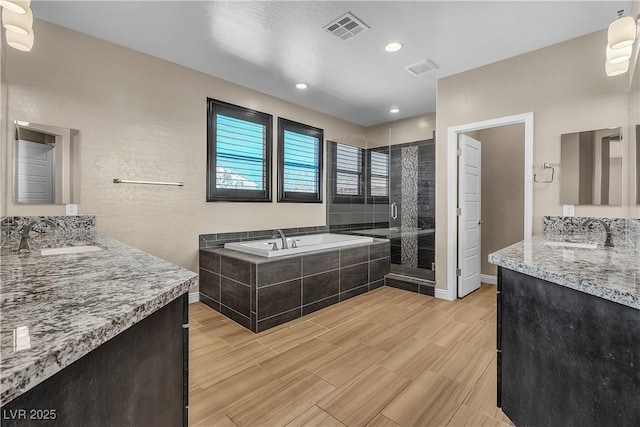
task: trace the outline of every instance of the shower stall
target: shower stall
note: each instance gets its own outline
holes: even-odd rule
[[[328,141],[327,199],[327,223],[331,232],[364,235],[389,239],[391,243],[391,273],[388,277],[387,284],[418,292],[433,294],[435,271],[435,141],[431,139],[368,148],[366,143],[351,139],[349,143]]]

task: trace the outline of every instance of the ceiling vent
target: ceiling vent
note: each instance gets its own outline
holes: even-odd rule
[[[429,59],[428,59],[403,67],[414,76],[418,76],[429,72],[435,70],[439,68],[434,62]]]
[[[353,15],[353,14],[349,12],[323,27],[327,31],[343,40],[346,40],[354,37],[358,34],[370,28],[363,22]]]

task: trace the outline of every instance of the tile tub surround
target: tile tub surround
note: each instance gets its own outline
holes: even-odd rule
[[[274,229],[264,230],[242,232],[231,232],[212,234],[205,234],[199,235],[199,248],[223,248],[225,243],[258,240],[262,238],[267,239],[271,238]],[[312,226],[305,227],[281,229],[287,238],[297,236],[329,232],[329,228],[325,226]]]
[[[389,271],[389,241],[376,238],[373,243],[325,250],[304,254],[270,259],[221,248],[200,250],[200,301],[220,312],[253,332],[261,332],[265,330],[384,285],[384,277]]]
[[[185,293],[196,280],[196,274],[104,236],[88,233],[78,238],[84,244],[97,244],[107,249],[100,251],[75,255],[41,256],[37,249],[60,245],[61,236],[45,234],[32,238],[32,252],[15,255],[20,238],[8,238],[1,249],[2,263],[0,267],[1,318],[0,323],[2,334],[0,339],[1,403],[3,405],[52,376],[121,332],[145,318]],[[18,327],[28,327],[30,349],[14,350],[13,334]]]
[[[549,241],[562,241],[566,236],[555,234],[547,234],[532,237],[489,255],[489,262],[508,269],[570,288],[640,310],[640,264],[637,251],[630,243],[622,239],[614,240],[615,248],[604,248],[602,239],[598,239],[598,247],[594,249],[568,248],[544,245]],[[593,236],[586,236],[588,240],[593,240]],[[573,235],[574,239],[581,236]]]
[[[23,226],[35,220],[41,220],[45,219],[51,221],[57,225],[57,229],[52,229],[46,224],[37,224],[33,227],[31,236],[35,236],[35,232],[43,231],[48,234],[63,235],[69,235],[95,232],[95,227],[96,223],[94,215],[82,215],[80,216],[20,216],[8,217],[2,220],[2,232],[3,236],[12,237],[18,237],[21,235]]]

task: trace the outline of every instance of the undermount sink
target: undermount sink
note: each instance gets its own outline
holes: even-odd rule
[[[60,247],[58,248],[45,248],[41,249],[41,255],[44,256],[60,255],[73,254],[78,254],[99,251],[103,250],[104,248],[100,246],[90,245],[85,245],[83,246]]]
[[[597,243],[593,242],[579,242],[559,241],[549,241],[544,244],[548,246],[562,247],[571,248],[578,248],[593,249],[597,248]]]

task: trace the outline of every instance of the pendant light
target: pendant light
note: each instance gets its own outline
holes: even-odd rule
[[[608,63],[612,64],[616,64],[621,62],[628,61],[632,54],[632,45],[617,49],[611,49],[607,44],[606,51],[606,58]]]
[[[2,22],[5,29],[9,32],[13,32],[17,34],[23,35],[27,35],[32,31],[33,21],[33,14],[30,7],[25,14],[18,14],[6,8],[2,10]]]
[[[609,25],[608,32],[608,44],[611,49],[620,49],[632,45],[636,38],[637,29],[636,26],[636,20],[630,16],[623,16],[624,10],[620,10],[618,13],[618,18]]]
[[[15,13],[22,14],[26,14],[30,6],[31,0],[0,0],[0,5],[3,9],[7,9]]]
[[[623,74],[627,72],[629,68],[629,61],[628,59],[625,61],[612,64],[608,62],[605,63],[605,68],[607,76],[611,77],[616,76]]]
[[[29,51],[32,49],[34,41],[34,35],[33,31],[25,35],[18,34],[7,30],[6,34],[6,38],[7,44],[16,49],[23,51]]]

